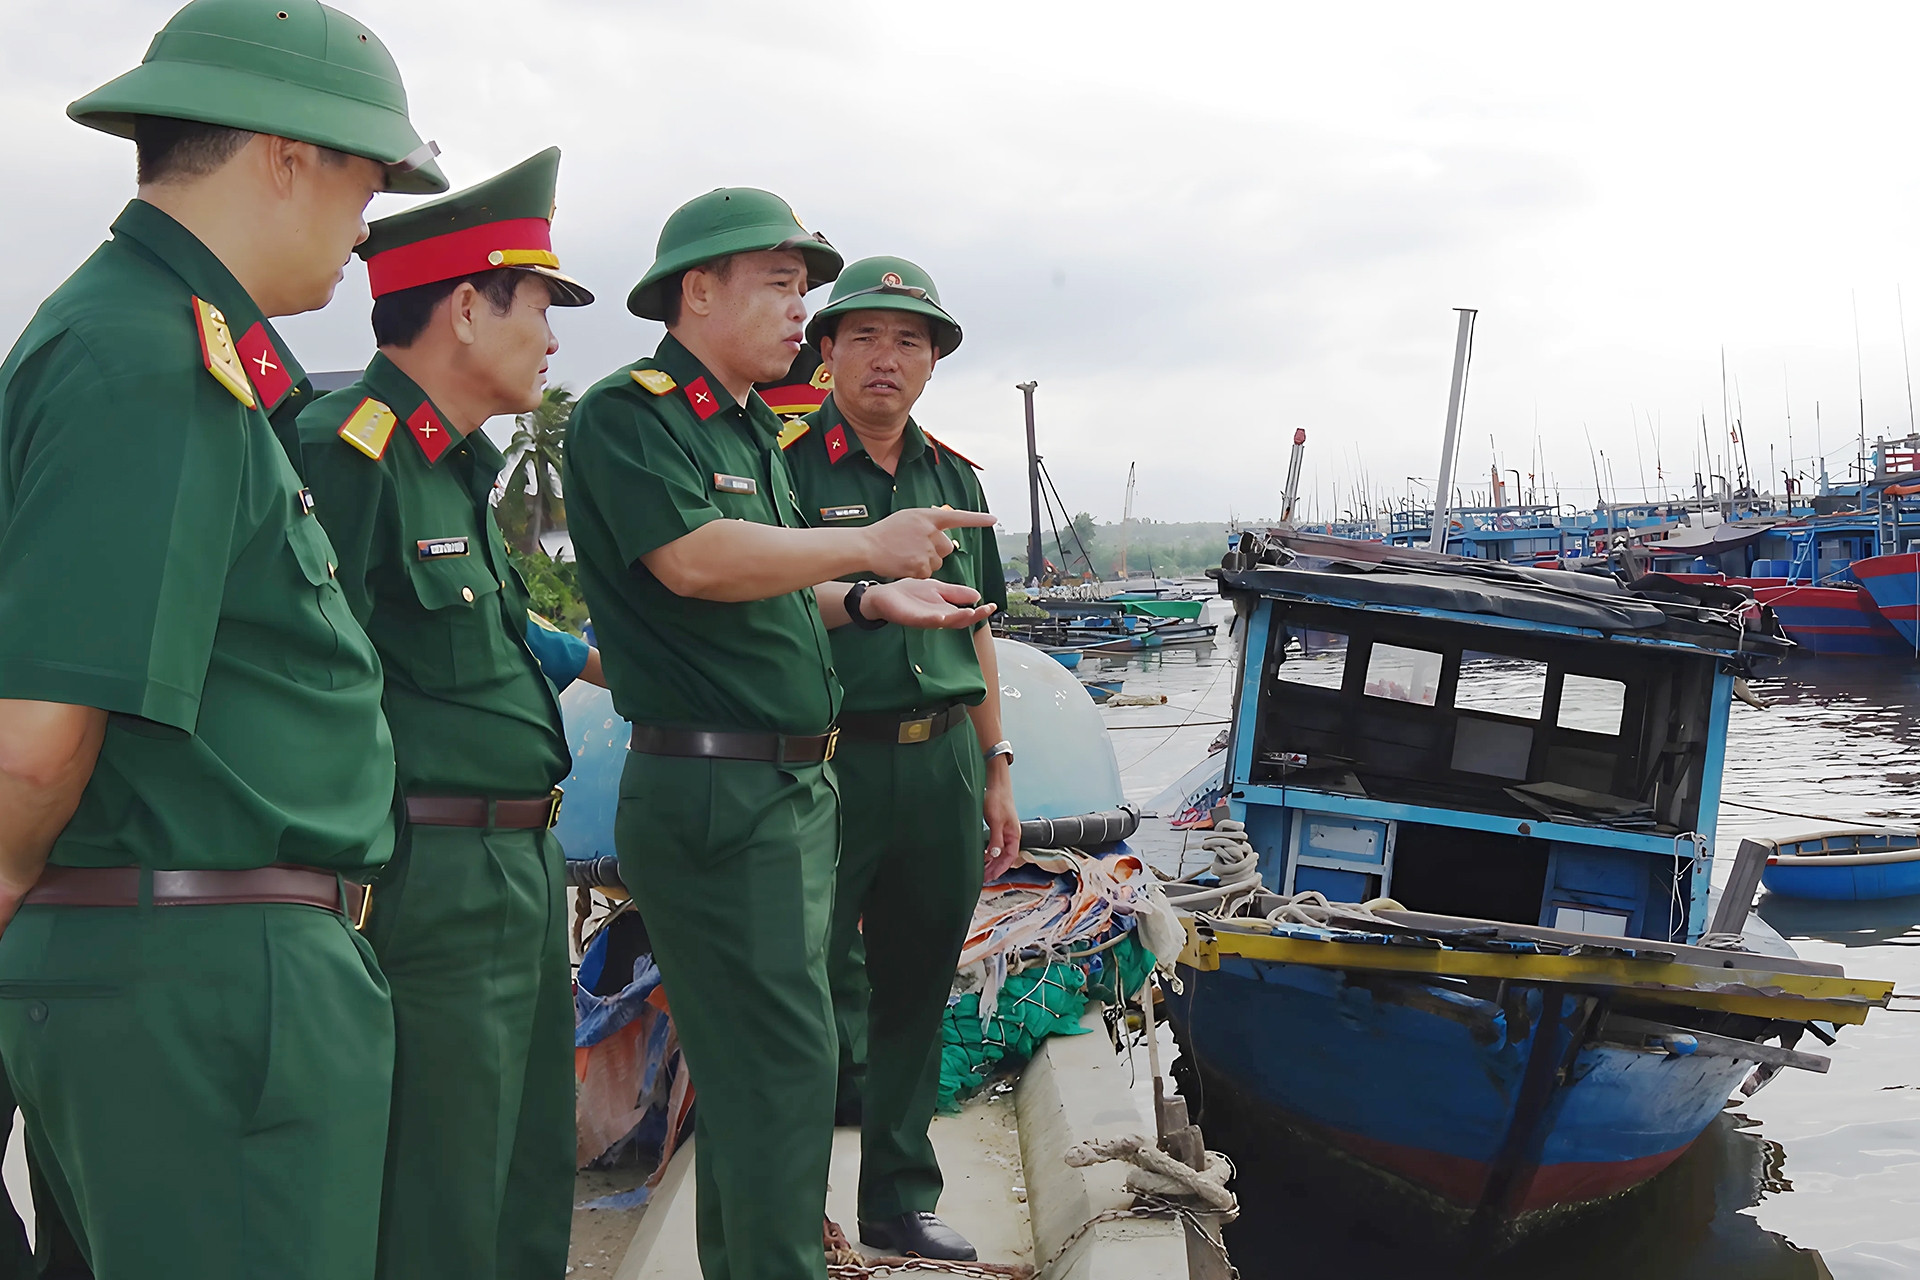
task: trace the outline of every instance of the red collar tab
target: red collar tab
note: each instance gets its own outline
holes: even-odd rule
[[[396,247],[374,255],[367,262],[372,296],[377,297],[438,281],[453,279],[500,267],[559,266],[552,249],[550,221],[539,218],[507,220],[469,228]]]
[[[846,436],[844,424],[837,423],[825,433],[824,439],[827,455],[831,464],[836,464],[851,452]]]
[[[694,379],[685,385],[684,390],[694,412],[701,421],[705,421],[721,410],[716,396],[703,376]]]
[[[263,409],[270,413],[293,387],[293,381],[285,366],[285,362],[268,336],[263,322],[256,322],[235,344],[249,379],[259,395]]]
[[[423,401],[407,420],[407,426],[430,464],[435,463],[455,442],[453,435],[446,427],[430,402]]]

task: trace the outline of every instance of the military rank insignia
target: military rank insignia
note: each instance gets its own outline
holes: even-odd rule
[[[663,371],[651,369],[638,369],[632,371],[630,375],[635,382],[654,395],[663,395],[675,389],[677,385],[674,379]]]
[[[346,442],[376,461],[381,459],[397,423],[397,417],[385,403],[365,397],[336,433]]]
[[[809,382],[811,386],[817,389],[828,391],[832,390],[832,375],[824,364],[816,368]]]
[[[807,434],[811,425],[799,418],[784,424],[776,438],[779,449],[786,450]]]
[[[846,505],[822,507],[820,513],[822,519],[828,521],[838,521],[867,518],[869,509],[863,504]]]
[[[830,463],[836,464],[851,451],[846,436],[844,424],[836,423],[826,434],[824,438],[826,450]]]
[[[693,410],[698,418],[704,421],[719,411],[719,403],[704,377],[700,377],[685,386],[685,393]]]
[[[215,379],[249,409],[258,408],[258,401],[246,373],[223,313],[215,307],[194,295],[192,299],[204,364]]]
[[[268,336],[264,322],[257,322],[235,343],[247,376],[266,406],[270,409],[277,404],[294,385],[284,361]]]
[[[738,495],[757,495],[757,482],[751,478],[714,472],[713,479],[714,488],[719,492]]]
[[[407,426],[430,464],[435,462],[455,443],[454,438],[430,403],[424,401],[407,420]]]

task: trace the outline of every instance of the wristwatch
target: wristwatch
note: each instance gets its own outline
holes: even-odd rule
[[[1014,758],[1014,750],[1010,741],[1003,739],[988,747],[983,753],[984,760],[989,763],[997,757],[1005,757],[1011,766]]]
[[[871,618],[863,614],[860,607],[861,601],[867,589],[879,584],[868,579],[854,583],[844,598],[844,606],[852,624],[864,630],[876,630],[886,625],[886,620],[882,618]]]

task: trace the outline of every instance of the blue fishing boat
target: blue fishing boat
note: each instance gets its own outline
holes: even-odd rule
[[[1647,1181],[1683,1154],[1739,1087],[1755,1088],[1783,1067],[1826,1071],[1827,1060],[1793,1047],[1809,1024],[1856,1024],[1891,997],[1892,984],[1849,979],[1838,966],[1802,960],[1749,912],[1754,884],[1713,904],[1709,878],[1730,704],[1737,678],[1792,646],[1672,583],[1640,592],[1605,578],[1366,548],[1344,560],[1320,538],[1304,562],[1279,545],[1244,542],[1218,577],[1242,619],[1240,676],[1223,795],[1258,861],[1259,885],[1187,917],[1190,938],[1169,1007],[1211,1138],[1227,1145],[1285,1139],[1326,1158],[1330,1177],[1357,1177],[1454,1231],[1510,1233]],[[1295,638],[1315,632],[1344,638],[1322,654],[1303,655]]]
[[[1836,901],[1867,901],[1920,895],[1920,836],[1910,833],[1849,829],[1763,842],[1769,850],[1761,881],[1769,892],[1784,897]]]
[[[1853,562],[1850,566],[1851,572],[1872,598],[1882,616],[1898,633],[1905,642],[1907,652],[1920,656],[1920,552],[1910,550],[1901,553],[1876,556]]]

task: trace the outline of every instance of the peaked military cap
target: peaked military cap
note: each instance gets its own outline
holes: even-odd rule
[[[942,355],[950,354],[962,342],[962,329],[942,306],[933,280],[921,267],[903,258],[878,256],[860,260],[847,267],[837,280],[827,305],[812,318],[806,329],[807,340],[817,345],[822,335],[832,336],[841,317],[850,312],[869,310],[897,310],[925,316],[930,323],[933,342]]]
[[[799,250],[807,262],[808,290],[835,280],[845,260],[819,232],[809,232],[785,200],[765,190],[744,188],[720,188],[685,203],[669,217],[659,236],[655,262],[629,295],[628,309],[643,318],[664,320],[666,308],[665,288],[682,272],[733,254],[769,250]]]
[[[286,137],[373,159],[388,167],[388,190],[416,194],[442,193],[449,185],[436,163],[437,145],[423,142],[409,120],[406,95],[397,66],[383,43],[354,18],[313,0],[192,0],[155,36],[140,66],[69,105],[68,116],[80,124],[130,139],[137,116],[167,117]]]
[[[548,282],[554,305],[579,306],[593,302],[593,294],[578,282],[560,272],[550,233],[561,150],[554,146],[474,186],[370,223],[368,237],[355,251],[367,261],[372,294],[375,298],[422,285],[463,277],[501,267],[516,268],[538,274]]]

